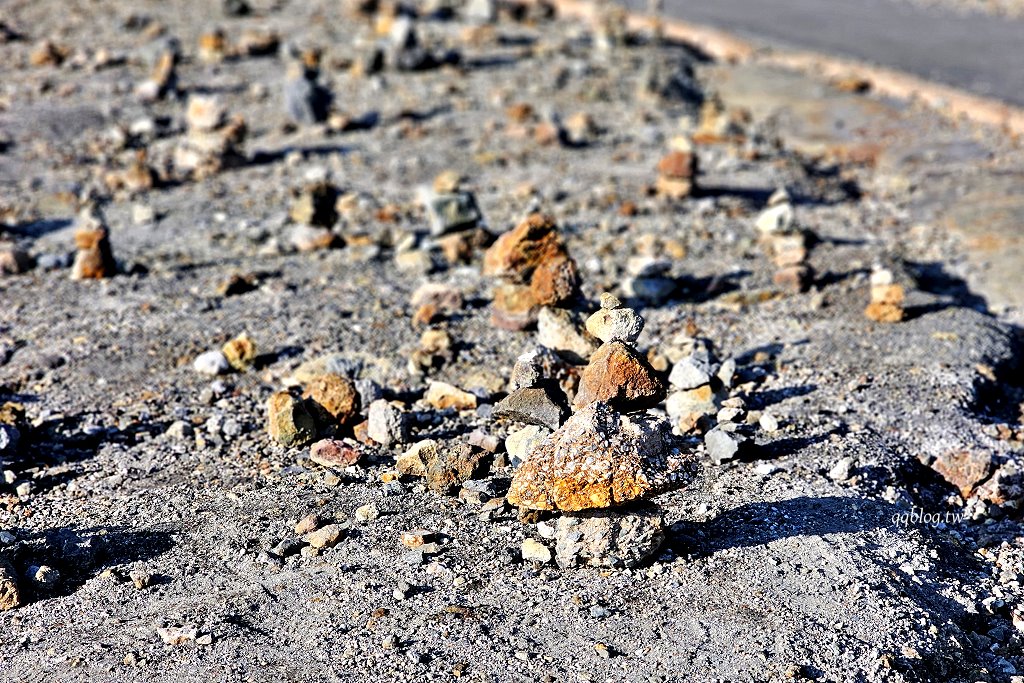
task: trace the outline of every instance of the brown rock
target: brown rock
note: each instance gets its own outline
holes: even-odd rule
[[[530,290],[536,304],[540,306],[557,305],[571,299],[577,294],[579,281],[576,265],[574,261],[562,252],[547,259],[538,265],[534,271],[530,281]]]
[[[573,406],[578,410],[599,401],[607,403],[617,409],[627,412],[647,409],[655,406],[665,398],[665,387],[645,359],[629,346],[619,341],[612,341],[602,345],[591,357],[590,362],[581,375],[580,384]]]
[[[681,180],[687,180],[692,179],[696,172],[695,158],[692,153],[676,150],[672,150],[657,163],[657,171],[659,176],[670,179]]]
[[[964,498],[968,498],[977,486],[987,478],[992,468],[992,462],[991,455],[978,451],[968,451],[950,451],[938,457],[931,463],[931,467],[950,483],[957,487]]]
[[[307,384],[303,393],[303,398],[308,399],[320,423],[326,425],[344,425],[349,423],[359,414],[359,395],[353,383],[347,378],[337,374],[327,373],[314,378]]]
[[[74,237],[77,250],[72,271],[72,279],[98,279],[113,276],[116,271],[116,264],[113,257],[107,228],[100,217],[92,207],[84,209],[79,215],[78,224]]]
[[[531,290],[528,286],[506,283],[495,288],[491,319],[493,325],[500,328],[510,330],[524,330],[536,324],[539,310]]]
[[[532,214],[514,229],[501,235],[485,254],[484,258],[483,275],[507,277],[520,284],[529,284],[537,267],[551,260],[557,261],[569,257],[557,232],[557,227],[552,217],[539,214]],[[551,273],[550,280],[563,265],[547,266]],[[572,276],[576,277],[574,267]]]
[[[696,467],[693,458],[682,454],[670,444],[668,422],[650,415],[622,415],[600,401],[581,410],[550,436],[531,450],[526,461],[517,470],[507,496],[508,503],[531,509],[573,511],[611,507],[686,485],[693,478]]]
[[[5,557],[0,557],[0,611],[5,611],[21,606],[22,600],[17,578],[17,574],[12,566]]]
[[[882,285],[872,285],[871,290],[871,301],[865,310],[865,316],[874,322],[889,323],[901,322],[904,318],[905,312],[903,306],[905,296],[903,286],[896,284],[884,284]]]
[[[477,405],[477,397],[473,394],[460,389],[453,385],[444,382],[432,381],[429,386],[424,399],[434,407],[440,410],[452,408],[459,411],[476,409]]]
[[[428,488],[434,492],[452,495],[466,480],[480,478],[486,474],[493,459],[493,454],[466,444],[458,443],[424,451],[425,459],[425,477]]]
[[[33,260],[29,254],[13,245],[9,244],[0,244],[0,275],[13,274],[19,274],[25,272],[31,268],[33,264]]]
[[[781,268],[773,276],[773,283],[777,286],[790,292],[799,293],[807,290],[813,278],[813,272],[808,265],[803,264]]]

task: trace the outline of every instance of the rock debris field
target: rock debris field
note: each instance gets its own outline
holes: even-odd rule
[[[546,3],[229,0],[224,3],[10,1],[0,10],[0,679],[12,681],[1024,681],[1022,342],[1019,308],[987,298],[1014,291],[1002,244],[964,228],[983,209],[1014,215],[995,184],[984,201],[955,188],[1024,167],[1013,141],[906,103],[877,99],[854,79],[832,83],[754,65],[714,63],[694,48],[626,29],[621,12],[606,6],[593,24],[562,21]]]

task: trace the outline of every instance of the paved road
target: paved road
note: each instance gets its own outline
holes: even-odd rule
[[[744,37],[789,47],[807,49],[856,59],[900,70],[1019,105],[1024,105],[1024,21],[977,14],[959,15],[938,9],[927,9],[889,0],[665,0],[665,12],[670,16],[723,29]],[[641,11],[646,7],[646,0],[621,0],[629,7]]]

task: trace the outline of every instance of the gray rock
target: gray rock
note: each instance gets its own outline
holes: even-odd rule
[[[623,288],[627,296],[632,297],[655,304],[663,303],[676,289],[676,283],[673,279],[665,277],[634,277],[626,279],[623,283]]]
[[[327,119],[331,98],[330,92],[320,85],[308,74],[301,72],[291,72],[285,82],[283,94],[285,111],[289,118],[296,123],[304,125],[310,125],[323,122]]]
[[[586,328],[588,332],[603,342],[618,340],[631,345],[636,341],[644,327],[644,319],[632,309],[620,307],[611,309],[603,307],[586,319]]]
[[[585,330],[585,323],[581,314],[560,308],[544,307],[539,311],[537,326],[537,340],[542,346],[556,351],[570,361],[579,364],[586,363],[590,356],[599,346],[598,340]]]
[[[564,515],[557,520],[555,528],[556,540],[555,558],[558,565],[563,568],[582,565],[602,567],[635,567],[650,557],[658,549],[665,539],[662,510],[655,504],[645,504],[619,510],[602,510],[568,514]]]
[[[548,347],[538,346],[518,357],[512,371],[510,381],[510,391],[523,388],[530,388],[554,383],[559,375],[568,372],[569,364]]]
[[[509,434],[505,441],[506,449],[510,457],[511,465],[517,467],[526,460],[532,449],[550,435],[552,431],[546,427],[535,425],[530,425]]]
[[[749,442],[748,438],[737,431],[732,431],[726,426],[731,423],[726,423],[709,431],[705,436],[705,445],[708,455],[714,463],[720,465],[738,458]]]
[[[493,417],[508,419],[546,427],[555,431],[570,414],[563,395],[552,387],[542,386],[515,390],[494,406],[492,413]]]
[[[384,395],[382,387],[372,379],[365,378],[354,381],[355,387],[360,399],[360,406],[368,407],[376,401],[382,399]]]
[[[384,399],[378,399],[370,404],[368,415],[367,436],[385,447],[389,447],[395,444],[407,442],[408,436],[408,429],[403,414],[394,406]]]
[[[674,366],[669,376],[669,383],[675,388],[681,390],[694,389],[709,383],[714,373],[714,362],[710,352],[706,347],[700,346],[694,349],[693,353],[680,359]]]
[[[482,217],[474,196],[471,192],[461,191],[452,193],[436,194],[431,189],[424,193],[423,202],[426,208],[430,222],[430,234],[437,236],[457,231],[476,227],[480,222]]]
[[[13,454],[17,446],[20,439],[20,433],[18,429],[10,425],[4,425],[0,424],[0,455],[6,455]]]

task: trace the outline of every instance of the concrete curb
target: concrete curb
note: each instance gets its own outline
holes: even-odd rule
[[[1024,136],[1024,109],[993,98],[984,97],[896,70],[810,51],[771,48],[753,43],[725,31],[676,19],[667,19],[662,22],[664,36],[690,43],[719,60],[734,62],[755,62],[780,66],[827,79],[857,78],[868,84],[875,93],[906,100],[915,100],[952,119],[965,118],[979,124],[999,128],[1015,138]],[[596,6],[588,0],[551,0],[561,16],[593,21],[596,16]],[[652,26],[655,20],[651,17],[630,12],[627,19],[629,28],[634,30]]]

